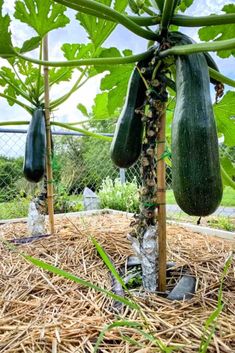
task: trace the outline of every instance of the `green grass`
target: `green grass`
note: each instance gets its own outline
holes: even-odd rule
[[[29,204],[29,199],[20,198],[13,201],[0,203],[0,219],[9,219],[16,218],[27,217]],[[65,201],[63,196],[62,195],[58,203],[60,204],[66,201],[69,201],[75,204],[67,208],[66,209],[67,212],[73,212],[82,210],[82,195],[72,195],[65,197]],[[220,206],[229,207],[235,207],[235,191],[231,187],[227,187],[224,189],[223,198]],[[174,196],[172,190],[167,190],[166,195],[166,204],[176,204]],[[57,205],[56,209],[61,207],[58,207],[62,205]],[[218,229],[220,227],[218,223]]]
[[[9,219],[18,218],[27,217],[29,205],[29,200],[27,199],[16,199],[18,200],[8,202],[0,203],[0,218],[1,220],[5,219]]]
[[[231,207],[235,206],[235,190],[234,190],[230,187],[228,186],[224,188],[223,197],[221,202],[221,206],[230,207]],[[173,192],[172,190],[167,190],[166,193],[166,203],[169,204],[176,204],[176,203]]]

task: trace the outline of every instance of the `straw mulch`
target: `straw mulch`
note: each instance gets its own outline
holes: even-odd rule
[[[8,353],[40,353],[38,352],[67,353],[93,352],[93,347],[100,332],[105,326],[118,318],[113,309],[113,301],[104,295],[70,281],[37,268],[27,262],[16,252],[9,250],[1,243],[0,262],[0,353]],[[135,298],[141,306],[152,333],[166,344],[179,346],[178,352],[187,353],[198,352],[203,330],[203,325],[216,306],[220,281],[226,259],[229,253],[234,247],[234,243],[189,232],[182,228],[168,225],[168,260],[176,261],[176,269],[186,265],[197,278],[197,292],[193,299],[183,302],[172,302],[153,294]],[[132,252],[129,243],[126,239],[130,221],[127,217],[118,215],[100,215],[84,218],[58,218],[56,222],[56,235],[28,244],[17,246],[19,250],[57,266],[78,276],[106,288],[111,289],[110,274],[99,257],[89,238],[92,235],[101,243],[118,268]],[[208,348],[208,352],[223,353],[235,352],[235,276],[234,262],[224,282],[223,295],[224,308],[219,317],[215,334]],[[103,353],[110,352],[116,353],[133,352],[137,353],[160,352],[149,341],[131,328],[117,328],[107,333],[99,351]],[[18,238],[27,236],[26,224],[15,223],[0,226],[0,236],[6,239]],[[142,321],[140,314],[125,307],[123,313],[119,315],[119,319]],[[139,345],[122,340],[123,335],[138,341]]]

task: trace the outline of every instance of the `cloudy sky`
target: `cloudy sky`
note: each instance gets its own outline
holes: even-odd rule
[[[76,107],[78,103],[82,103],[89,108],[91,107],[95,96],[99,91],[99,78],[96,77],[87,82],[84,87],[77,92],[54,113],[57,120],[64,121],[77,121],[81,118],[81,114]],[[50,60],[63,60],[60,50],[61,45],[66,42],[74,43],[79,42],[87,42],[86,33],[79,25],[78,21],[75,20],[75,11],[69,10],[66,14],[71,18],[71,22],[67,27],[55,31],[51,33],[49,38],[50,50]],[[122,50],[128,48],[132,49],[134,53],[138,53],[142,51],[146,50],[146,41],[131,33],[121,26],[118,26],[105,43],[105,47],[115,46]],[[194,0],[194,3],[186,13],[190,15],[207,15],[211,13],[219,13],[221,8],[227,3],[235,2],[235,0]],[[24,120],[30,117],[23,109],[15,105],[11,107],[2,99],[0,99],[1,120]],[[14,20],[11,27],[13,36],[13,41],[15,45],[19,45],[25,40],[36,34],[18,20]],[[231,56],[229,59],[223,60],[213,54],[219,66],[222,73],[235,79],[235,60]],[[51,97],[57,97],[63,94],[71,85],[71,83],[67,83],[55,87],[51,93]],[[14,0],[4,0],[4,12],[12,14],[14,7]],[[197,33],[197,29],[193,28],[185,28],[184,32],[188,34],[196,40],[198,40]],[[5,65],[6,61],[0,59],[0,65]]]

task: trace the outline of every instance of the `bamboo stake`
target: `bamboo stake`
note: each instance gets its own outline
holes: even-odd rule
[[[165,136],[166,114],[165,107],[164,105],[162,113],[160,117],[159,124],[158,138],[157,139],[160,143],[158,144],[157,153],[157,181],[158,185],[157,194],[157,198],[159,206],[158,207],[158,248],[159,264],[159,268],[158,287],[159,291],[164,292],[166,291],[166,206],[165,204],[166,200],[165,191],[165,161],[163,157],[165,150]]]
[[[54,235],[54,215],[53,194],[53,177],[51,160],[52,152],[51,139],[50,116],[50,111],[49,104],[50,106],[49,93],[49,71],[48,67],[44,66],[44,91],[45,109],[46,131],[47,154],[46,159],[47,186],[47,193],[48,211],[50,227],[50,233]],[[43,57],[44,61],[48,61],[48,36],[46,35],[43,40]]]

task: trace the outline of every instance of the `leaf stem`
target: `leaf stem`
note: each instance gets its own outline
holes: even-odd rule
[[[12,87],[15,91],[16,92],[31,103],[32,103],[32,99],[18,87],[13,83],[1,72],[0,73],[0,77],[2,77],[2,78],[8,85]]]
[[[235,183],[226,172],[222,166],[223,165],[220,165],[221,171],[222,176],[229,186],[233,188],[235,191]]]
[[[68,124],[56,122],[51,122],[52,125],[59,126],[66,129],[76,131],[81,133],[87,136],[93,137],[104,140],[110,142],[111,142],[112,138],[112,137],[107,136],[95,133],[79,128],[74,127]]]
[[[159,57],[165,57],[169,55],[187,55],[199,52],[213,51],[217,51],[230,49],[234,49],[235,47],[235,40],[234,38],[232,39],[202,43],[193,44],[185,45],[175,46],[169,49],[163,51],[159,53]]]
[[[112,137],[96,133],[91,132],[83,129],[74,127],[72,123],[65,124],[65,123],[56,122],[51,121],[51,125],[58,126],[68,130],[70,130],[82,133],[84,135],[100,139],[106,141],[110,142],[112,141]],[[27,125],[31,122],[29,121],[6,121],[4,122],[0,122],[0,126],[21,125]],[[82,122],[78,122],[75,124],[84,123]]]
[[[149,39],[158,40],[159,36],[155,33],[148,30],[142,28],[130,19],[125,15],[101,3],[91,0],[78,0],[74,2],[76,0],[55,0],[55,1],[72,8],[83,12],[86,13],[88,9],[88,11],[93,10],[102,14],[106,13],[109,17],[113,18],[115,22],[117,22],[121,24],[128,29],[137,35],[144,38]],[[77,5],[79,5],[79,9],[78,10]]]
[[[165,33],[170,23],[174,10],[175,0],[165,0],[164,3],[162,14],[161,23],[160,22],[161,31]]]
[[[203,17],[196,16],[198,17],[182,15],[177,14],[173,16],[170,22],[170,24],[186,27],[196,27],[216,25],[231,24],[235,23],[235,13],[231,13],[227,14],[218,15],[202,16]],[[161,20],[161,16],[157,15],[149,17],[147,16],[129,16],[127,17],[140,26],[151,26],[159,24]]]
[[[16,104],[17,104],[23,108],[31,114],[32,114],[33,110],[32,108],[16,99],[16,98],[10,96],[2,93],[0,93],[0,97],[2,97],[15,103]]]
[[[29,121],[7,121],[3,122],[0,122],[0,126],[4,126],[17,125],[27,125],[31,122]]]
[[[161,13],[163,10],[164,4],[164,0],[153,0],[151,1],[154,7],[157,7],[160,11]],[[154,2],[156,5],[157,6],[154,6]]]
[[[94,65],[101,66],[111,65],[126,64],[136,62],[141,60],[146,59],[150,56],[153,51],[153,48],[152,48],[148,50],[139,54],[122,57],[102,58],[94,58],[77,60],[61,61],[47,61],[39,60],[29,57],[28,57],[16,52],[15,53],[17,56],[27,61],[40,65],[55,67],[69,67],[86,66],[90,66]]]
[[[15,74],[21,83],[22,85],[29,94],[29,90],[27,86],[20,76],[16,69],[15,70],[15,65],[13,64],[11,64],[13,70]]]
[[[84,69],[78,78],[75,83],[70,90],[65,94],[59,98],[51,102],[50,107],[51,109],[55,109],[57,107],[61,104],[65,102],[78,88],[82,87],[89,78],[89,77],[80,84],[81,81],[83,77],[84,77],[87,70],[88,69]]]
[[[209,26],[214,25],[231,24],[235,22],[235,13],[229,13],[231,14],[214,15],[198,17],[179,15],[178,14],[172,17],[171,24],[177,25],[179,26],[192,27]]]
[[[147,6],[142,6],[141,9],[146,13],[151,16],[154,16],[156,14],[154,12],[150,10]]]
[[[222,82],[232,87],[235,87],[235,80],[233,80],[230,78],[223,75],[219,72],[211,68],[209,68],[209,73],[210,77],[211,77],[219,81],[220,82]]]

